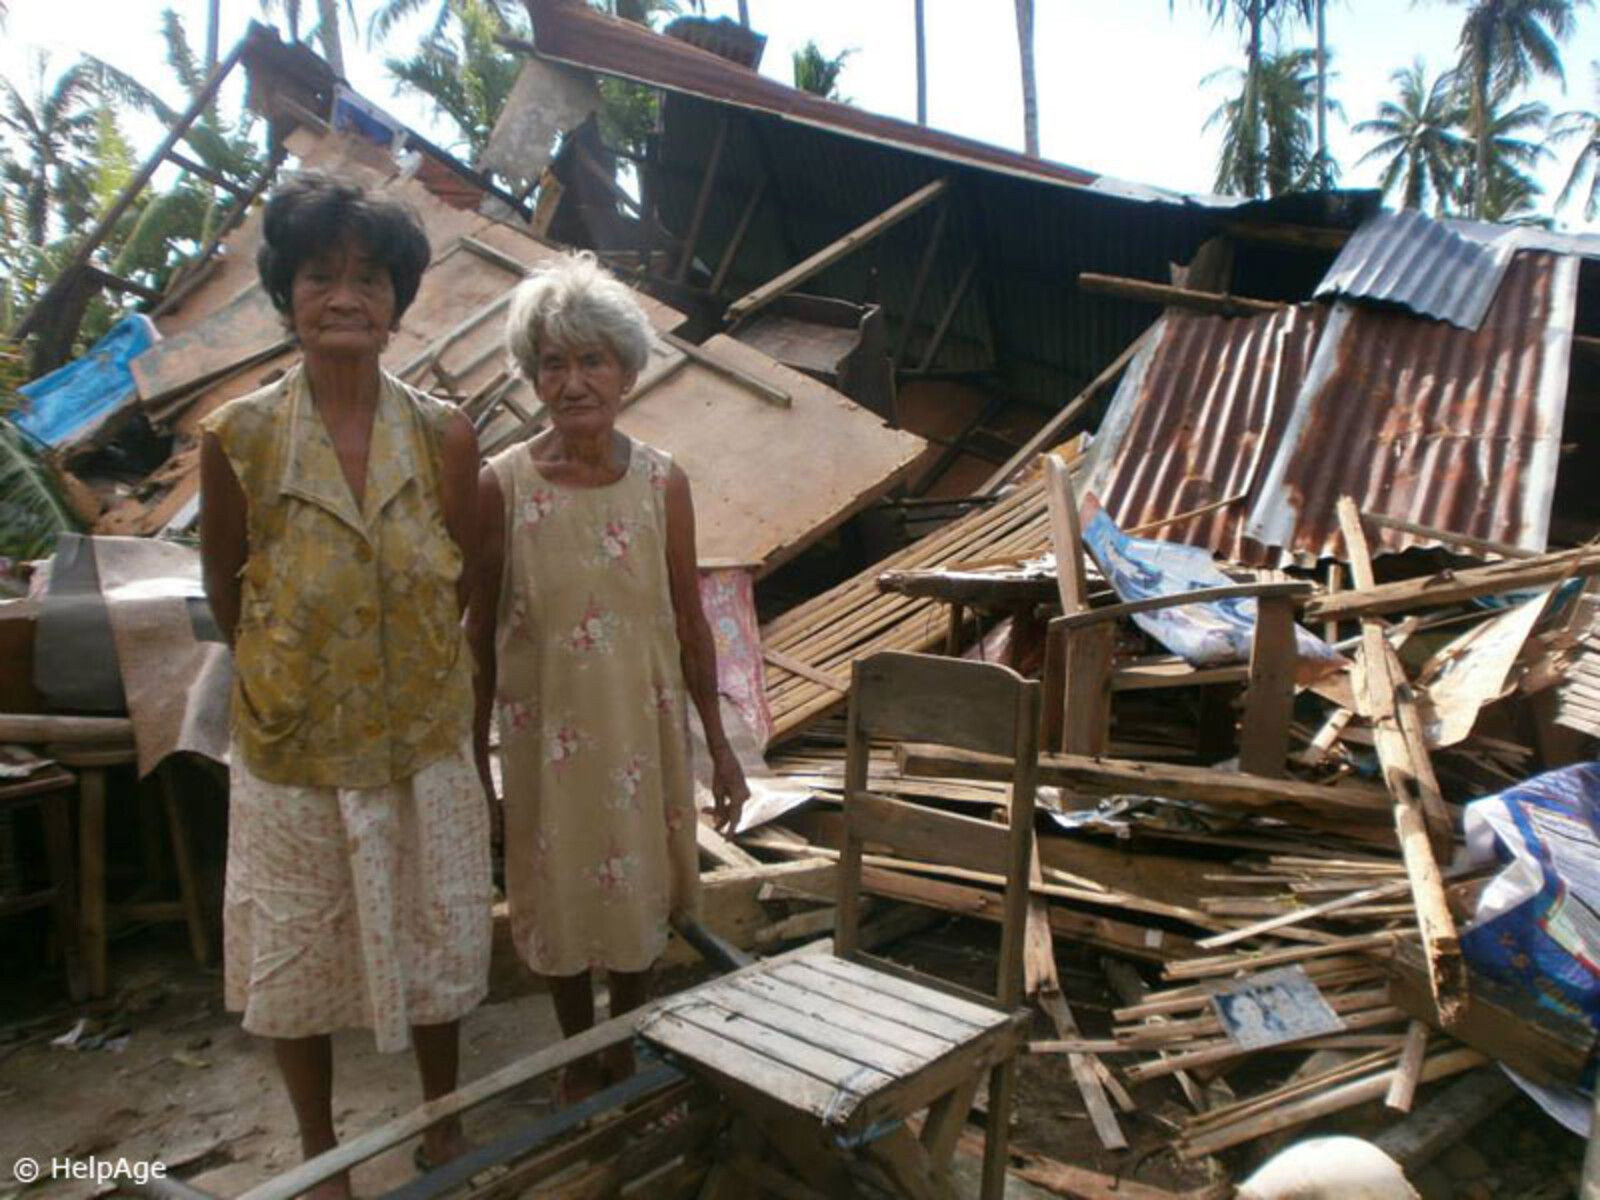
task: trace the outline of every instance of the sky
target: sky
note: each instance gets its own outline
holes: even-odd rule
[[[1231,26],[1216,27],[1195,0],[1036,0],[1035,44],[1042,156],[1127,180],[1194,192],[1210,191],[1220,134],[1203,125],[1230,85],[1201,83],[1205,75],[1243,63],[1242,36]],[[1432,73],[1453,62],[1462,7],[1441,0],[1329,0],[1327,24],[1334,73],[1329,96],[1343,104],[1344,118],[1331,117],[1329,138],[1346,186],[1375,186],[1380,167],[1356,162],[1373,140],[1351,130],[1394,91],[1389,74],[1420,56]],[[752,26],[769,36],[762,72],[789,82],[791,52],[813,37],[827,54],[850,50],[839,90],[862,108],[907,119],[916,115],[912,0],[747,0]],[[926,0],[930,126],[1004,146],[1020,149],[1023,129],[1013,0]],[[158,32],[160,10],[173,6],[185,19],[197,50],[203,42],[204,0],[13,0],[0,49],[0,72],[13,81],[28,77],[35,50],[48,52],[57,71],[81,52],[93,53],[137,75],[176,100]],[[374,52],[361,37],[345,34],[348,73],[354,88],[443,145],[454,137],[423,99],[397,94],[381,62],[386,55],[407,54],[428,22],[419,18]],[[1555,111],[1600,108],[1600,10],[1580,8],[1576,31],[1564,47],[1568,86],[1541,79],[1526,95]],[[261,14],[259,0],[222,0],[224,50]],[[1575,144],[1539,171],[1549,206],[1565,181]],[[1600,232],[1600,222],[1584,224],[1572,205],[1557,216],[1563,226]],[[737,16],[737,0],[706,0],[709,16]],[[130,130],[140,147],[152,145],[161,132],[147,122]],[[1284,44],[1310,45],[1311,32],[1301,26]],[[363,19],[374,0],[354,0]]]

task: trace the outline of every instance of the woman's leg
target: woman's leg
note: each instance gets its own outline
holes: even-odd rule
[[[615,1018],[640,1007],[648,1000],[653,973],[652,967],[638,972],[609,971],[608,976],[610,1003],[610,1017]],[[635,1066],[631,1039],[627,1039],[604,1051],[603,1064],[606,1084],[614,1084],[632,1076]]]
[[[424,1101],[430,1101],[454,1091],[458,1080],[459,1056],[459,1021],[430,1025],[412,1025],[411,1032]],[[459,1118],[453,1117],[435,1124],[423,1132],[422,1149],[430,1165],[437,1166],[458,1157],[468,1149]]]
[[[304,1158],[308,1160],[334,1147],[336,1143],[331,1106],[332,1072],[331,1038],[325,1034],[299,1038],[272,1038],[274,1054],[294,1111]],[[308,1194],[315,1200],[348,1200],[350,1193],[348,1173],[342,1173],[325,1182]]]
[[[590,972],[585,971],[576,975],[546,977],[559,1023],[564,1037],[570,1038],[593,1027],[595,1018],[594,1001]],[[561,1074],[560,1102],[565,1105],[576,1103],[599,1090],[605,1082],[599,1062],[591,1055],[568,1065]]]

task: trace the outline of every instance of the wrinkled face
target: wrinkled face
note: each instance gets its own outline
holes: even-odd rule
[[[306,354],[345,357],[375,356],[382,351],[395,324],[395,296],[391,272],[356,246],[331,250],[302,263],[294,275],[291,294],[291,320],[296,334]]]
[[[558,432],[592,436],[609,431],[614,425],[623,397],[636,381],[636,373],[625,368],[610,346],[569,347],[551,343],[541,346],[534,388]]]

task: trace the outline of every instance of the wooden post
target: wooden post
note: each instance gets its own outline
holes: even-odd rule
[[[728,308],[725,319],[731,324],[742,320],[915,213],[944,193],[948,186],[948,180],[938,179],[924,186],[763,285],[735,301]]]
[[[83,957],[88,969],[90,997],[101,997],[106,994],[108,985],[105,906],[105,816],[106,780],[104,767],[84,767],[79,770],[80,802],[79,822],[80,886],[79,915]]]
[[[928,344],[925,348],[918,364],[918,371],[926,371],[937,356],[959,309],[966,296],[976,272],[979,261],[979,254],[974,251],[965,266]]]
[[[709,290],[714,294],[719,293],[726,280],[754,216],[767,192],[769,180],[764,174],[751,193],[711,280]]]
[[[1285,775],[1294,692],[1294,681],[1297,656],[1292,601],[1289,597],[1270,597],[1257,601],[1257,621],[1253,639],[1244,718],[1240,739],[1240,768],[1243,772],[1275,778]]]
[[[891,357],[897,366],[903,361],[921,305],[928,280],[942,242],[949,215],[949,203],[940,203],[935,218],[934,225],[924,250],[902,320],[902,325]]]
[[[695,247],[700,235],[729,133],[730,120],[725,116],[719,118],[706,168],[698,192],[674,277],[675,282],[684,282],[692,265]]]
[[[1393,801],[1396,828],[1412,892],[1424,948],[1430,984],[1441,1025],[1447,1027],[1459,1018],[1465,999],[1465,971],[1454,921],[1449,910],[1426,815],[1429,807],[1445,808],[1424,747],[1405,732],[1408,726],[1420,734],[1407,682],[1377,617],[1361,617],[1363,645],[1355,692],[1359,711],[1372,722],[1379,759]],[[1375,586],[1370,553],[1354,499],[1345,495],[1338,500],[1338,517],[1347,546],[1355,588],[1361,591]],[[1411,709],[1406,719],[1400,717],[1400,708]]]

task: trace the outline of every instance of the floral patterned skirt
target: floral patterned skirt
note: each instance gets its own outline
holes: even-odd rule
[[[267,1037],[298,1038],[354,1027],[371,1028],[382,1052],[406,1048],[410,1027],[455,1021],[482,1001],[487,989],[492,917],[488,818],[468,743],[455,754],[430,764],[408,779],[377,789],[336,789],[275,784],[256,779],[233,753],[225,906],[225,997],[228,1010],[242,1012],[244,1029]]]

